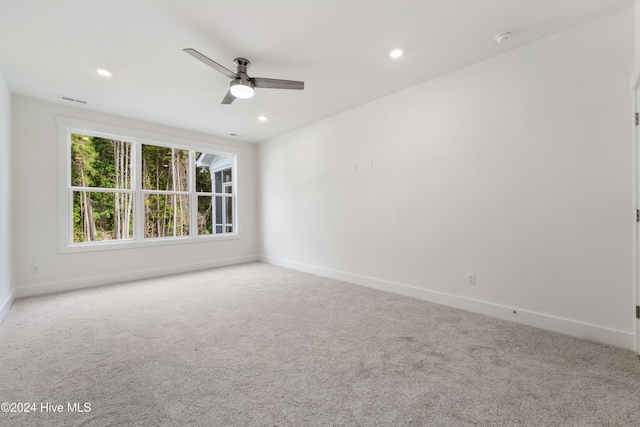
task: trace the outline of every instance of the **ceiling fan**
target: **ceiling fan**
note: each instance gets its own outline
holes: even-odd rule
[[[254,88],[268,88],[283,89],[304,90],[304,82],[298,81],[275,79],[257,77],[253,78],[247,75],[247,70],[250,65],[250,61],[243,58],[237,58],[233,61],[237,67],[237,72],[233,72],[197,51],[191,48],[185,48],[184,51],[209,66],[231,79],[229,90],[223,99],[221,104],[230,104],[237,98],[251,98],[254,94]]]

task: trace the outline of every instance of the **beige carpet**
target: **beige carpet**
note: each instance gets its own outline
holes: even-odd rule
[[[467,425],[556,426],[640,426],[640,361],[634,353],[524,326],[261,263],[254,263],[187,274],[17,300],[0,328],[0,402],[36,403],[36,413],[0,413],[1,426],[201,425],[206,426],[463,426]],[[68,402],[80,404],[89,403],[90,412],[69,412]],[[47,403],[64,406],[62,413],[42,411]]]

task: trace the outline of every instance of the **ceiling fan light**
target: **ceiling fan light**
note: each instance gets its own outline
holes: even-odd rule
[[[233,96],[237,98],[245,99],[253,97],[254,93],[254,89],[250,82],[246,82],[239,79],[231,82],[230,91]]]

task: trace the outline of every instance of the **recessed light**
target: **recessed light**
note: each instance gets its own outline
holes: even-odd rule
[[[105,69],[97,69],[96,72],[102,76],[108,77],[112,75],[113,74],[109,71]]]
[[[401,49],[395,49],[389,53],[390,57],[394,58],[398,58],[403,55],[403,50]]]
[[[259,116],[258,119],[263,122],[267,121],[268,118],[265,116]]]

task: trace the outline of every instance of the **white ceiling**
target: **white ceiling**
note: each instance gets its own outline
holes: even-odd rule
[[[0,0],[0,68],[12,93],[250,142],[264,141],[307,124],[382,97],[604,15],[633,5],[633,0],[251,0],[236,1],[202,0]],[[233,58],[244,57],[251,61],[250,76],[306,81],[304,91],[258,89],[253,99],[236,101],[230,105],[220,105],[230,80],[182,51],[186,47],[193,48],[234,71]],[[514,38],[497,45],[493,36],[507,29],[515,31]],[[61,95],[88,101],[85,107],[60,100]],[[406,52],[401,58],[393,60],[387,54],[398,46]],[[114,72],[110,79],[97,75],[96,68],[104,68]],[[264,123],[256,119],[260,114],[270,118]]]

